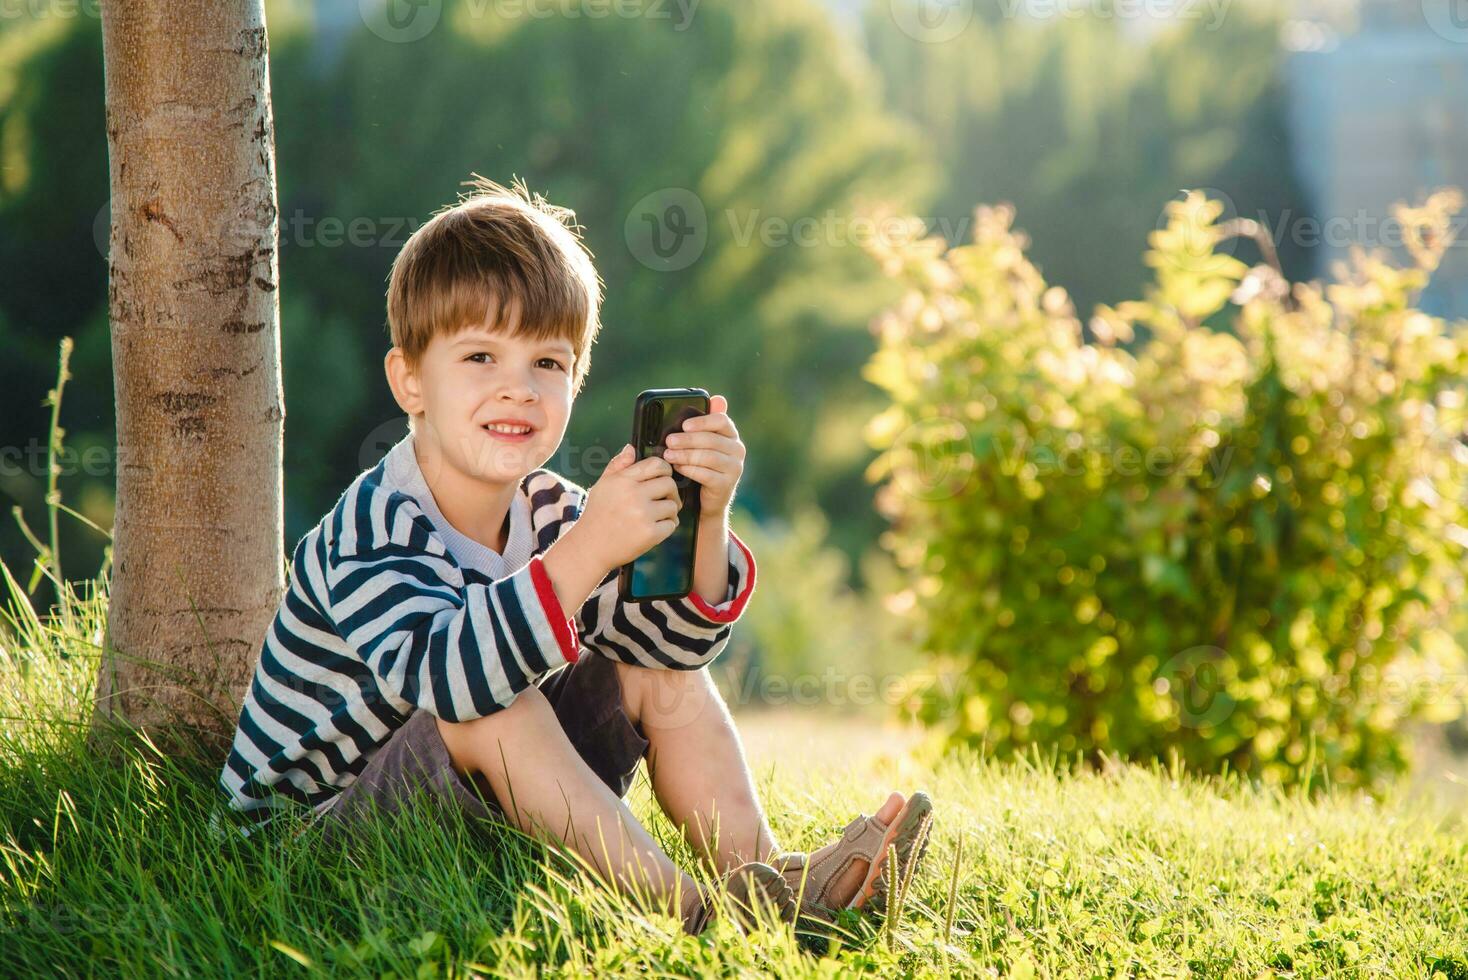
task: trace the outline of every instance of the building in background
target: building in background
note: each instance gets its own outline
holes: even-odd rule
[[[1289,120],[1296,168],[1311,205],[1315,221],[1282,219],[1277,226],[1284,235],[1317,236],[1315,274],[1328,278],[1334,263],[1346,257],[1352,242],[1400,250],[1400,235],[1389,217],[1393,202],[1419,203],[1430,191],[1450,184],[1468,191],[1468,0],[1360,0],[1354,3],[1302,2],[1284,31]],[[1422,302],[1425,309],[1439,315],[1468,318],[1468,216],[1460,215],[1459,240],[1434,278]]]

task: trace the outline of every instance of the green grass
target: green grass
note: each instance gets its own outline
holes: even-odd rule
[[[835,938],[816,942],[777,924],[741,937],[722,919],[701,937],[684,936],[678,922],[601,888],[563,855],[500,824],[474,828],[419,807],[370,827],[348,847],[327,847],[316,833],[234,833],[214,785],[222,759],[199,764],[168,757],[136,736],[111,760],[90,756],[86,744],[106,609],[104,586],[58,587],[60,602],[44,621],[33,614],[26,593],[43,577],[60,582],[55,514],[66,509],[53,483],[48,486],[49,544],[23,527],[40,557],[26,587],[0,568],[0,868],[0,973],[7,975],[529,976],[541,973],[695,975],[718,973],[1047,976],[1397,976],[1468,980],[1468,826],[1408,802],[1404,789],[1381,798],[1325,791],[1309,797],[1151,768],[1119,766],[1102,773],[1064,768],[1053,759],[1001,764],[963,752],[924,762],[913,752],[858,762],[844,733],[837,765],[805,774],[764,771],[759,785],[774,829],[786,849],[812,849],[829,840],[857,811],[871,812],[891,788],[929,790],[937,816],[926,868],[884,918],[844,913]],[[692,871],[691,852],[656,807],[644,772],[628,801],[671,855]],[[63,348],[51,429],[53,453],[68,350]]]
[[[348,850],[328,850],[315,835],[215,833],[210,828],[216,771],[167,759],[139,738],[120,762],[89,759],[84,745],[105,600],[71,596],[54,624],[29,618],[12,599],[10,627],[0,633],[0,958],[6,974],[530,975],[538,971],[685,975],[770,970],[789,975],[876,974],[1046,976],[1298,975],[1468,978],[1468,830],[1396,799],[1323,792],[1313,799],[1135,766],[1097,774],[1039,762],[1000,764],[963,753],[927,763],[902,755],[799,777],[761,769],[760,783],[773,825],[787,848],[815,848],[892,787],[929,789],[938,817],[927,864],[891,927],[876,917],[849,916],[836,943],[804,943],[783,926],[740,937],[722,922],[702,937],[685,937],[672,918],[641,913],[539,844],[502,827],[485,837],[419,809],[379,826]],[[632,805],[686,867],[690,854],[654,805],[645,778],[634,789]]]

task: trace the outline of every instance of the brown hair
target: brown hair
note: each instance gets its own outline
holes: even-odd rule
[[[470,193],[461,192],[459,202],[441,208],[410,236],[393,262],[386,296],[391,343],[402,349],[408,365],[416,368],[432,337],[481,324],[531,340],[565,339],[571,343],[573,393],[579,392],[589,368],[590,349],[598,333],[602,287],[571,210],[552,205],[518,181],[509,189],[474,173]]]

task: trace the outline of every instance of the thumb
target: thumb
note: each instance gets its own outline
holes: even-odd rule
[[[609,462],[603,473],[604,476],[618,472],[630,466],[635,460],[635,454],[631,445],[627,443]]]

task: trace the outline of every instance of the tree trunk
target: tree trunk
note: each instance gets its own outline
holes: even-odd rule
[[[116,510],[108,634],[98,680],[94,735],[123,726],[142,729],[165,751],[223,757],[256,656],[284,588],[282,477],[283,398],[281,389],[274,145],[263,0],[108,0],[102,7],[112,218],[109,299],[117,426]]]

